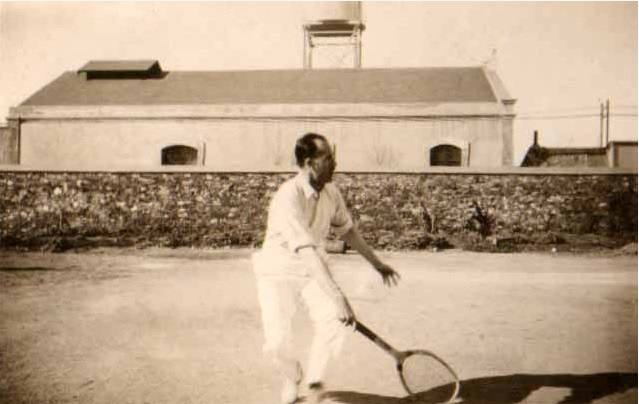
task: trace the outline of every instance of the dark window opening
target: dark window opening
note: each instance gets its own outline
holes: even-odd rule
[[[433,147],[430,151],[430,162],[431,166],[461,166],[461,155],[462,153],[460,148],[455,146],[449,145],[438,145],[440,146]]]
[[[187,146],[181,145],[176,145],[174,146],[170,146],[162,149],[162,153],[161,157],[162,165],[197,165],[197,156],[198,152],[195,148]]]

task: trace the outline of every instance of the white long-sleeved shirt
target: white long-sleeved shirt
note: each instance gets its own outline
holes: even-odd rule
[[[348,232],[353,225],[352,220],[339,189],[332,183],[327,183],[319,194],[310,184],[308,175],[301,170],[296,176],[283,183],[273,197],[269,206],[267,228],[262,250],[264,264],[260,270],[262,274],[308,276],[306,270],[303,266],[297,253],[300,248],[313,245],[325,259],[325,243],[331,229],[339,237]]]

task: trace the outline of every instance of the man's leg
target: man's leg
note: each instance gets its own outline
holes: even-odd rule
[[[319,286],[315,281],[311,281],[303,290],[302,295],[308,308],[310,317],[313,322],[314,330],[314,336],[310,351],[306,375],[306,381],[309,385],[311,392],[316,389],[321,395],[322,384],[327,366],[330,358],[335,357],[339,354],[344,341],[346,328],[343,323],[339,320],[337,307],[333,301]]]
[[[284,384],[281,397],[283,403],[292,403],[296,401],[298,391],[297,387],[302,377],[301,367],[291,352],[292,341],[291,330],[291,323],[298,306],[299,292],[295,282],[269,277],[257,277],[258,298],[260,303],[265,341],[263,349],[265,354],[275,365],[284,378]]]

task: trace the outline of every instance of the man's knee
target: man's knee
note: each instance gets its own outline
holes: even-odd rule
[[[342,322],[336,319],[335,320],[327,322],[318,326],[315,331],[315,338],[329,350],[333,352],[337,352],[340,350],[346,335],[346,328]]]
[[[297,375],[300,371],[298,362],[287,349],[281,346],[277,347],[265,345],[263,351],[265,358],[275,365],[280,371],[292,380],[297,379]]]
[[[267,358],[272,359],[285,358],[290,355],[290,343],[287,338],[282,336],[275,338],[268,338],[263,347],[263,353]]]

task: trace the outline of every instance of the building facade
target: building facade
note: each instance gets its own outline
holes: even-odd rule
[[[605,147],[578,148],[574,147],[544,147],[539,144],[537,131],[535,131],[533,143],[529,148],[521,164],[522,167],[600,167],[619,168],[637,170],[637,141],[609,141]]]
[[[339,171],[420,171],[434,165],[491,167],[512,165],[514,103],[496,74],[483,67],[377,69],[321,69],[198,72],[164,72],[157,61],[98,61],[89,63],[77,71],[67,72],[10,111],[9,122],[17,139],[19,164],[47,168],[125,169],[129,167],[155,167],[165,165],[197,165],[220,171],[267,171],[292,169],[292,147],[296,138],[307,132],[323,133],[336,145]]]

